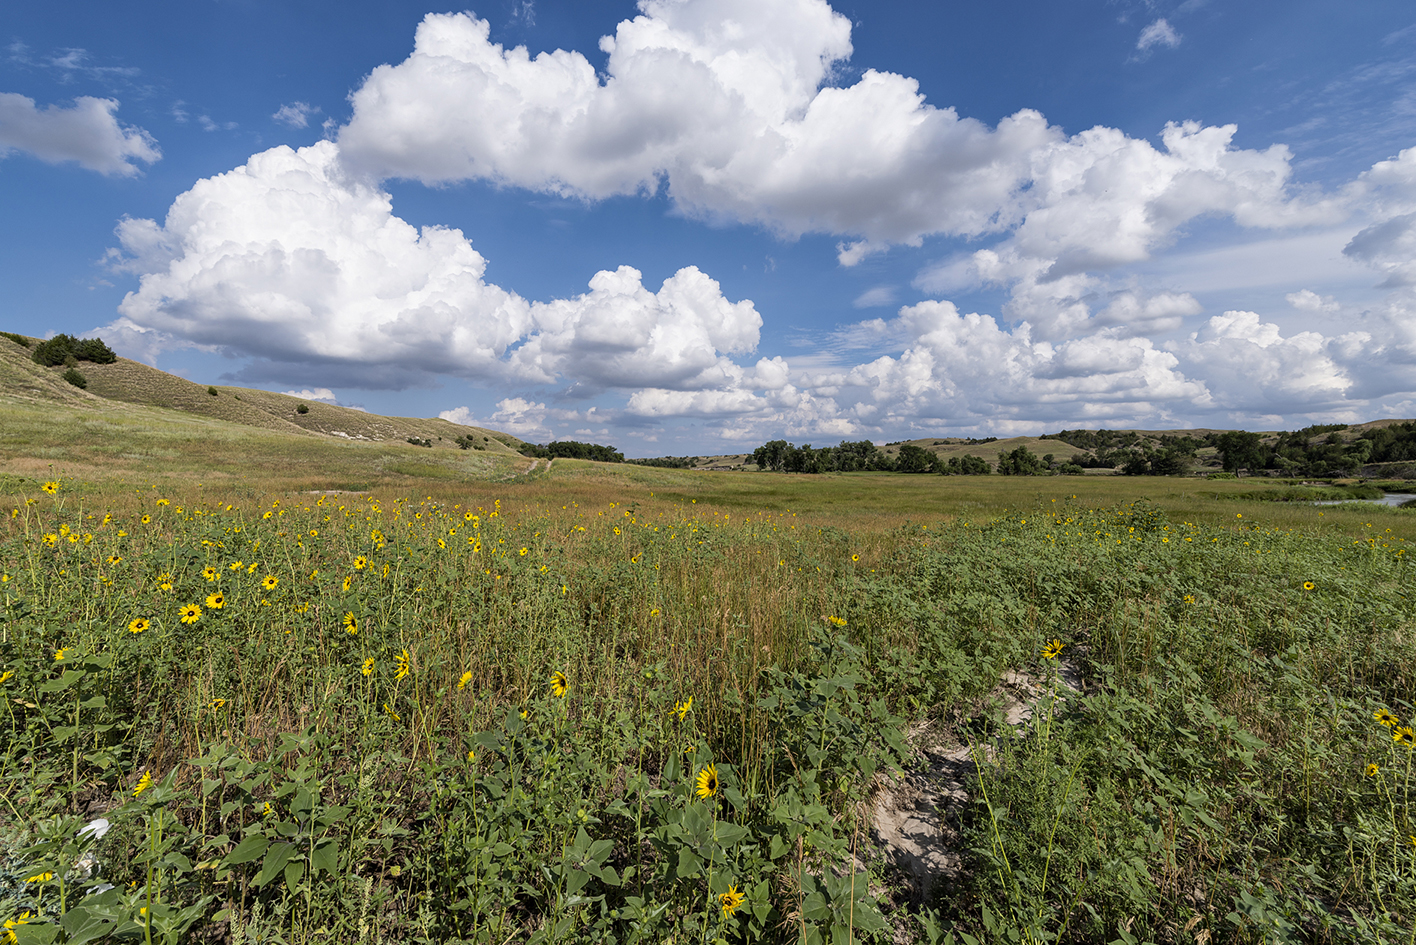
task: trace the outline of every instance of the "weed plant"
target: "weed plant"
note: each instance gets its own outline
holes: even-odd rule
[[[0,917],[18,941],[405,941],[444,942],[883,941],[902,930],[954,941],[1409,941],[1416,890],[1409,700],[1416,666],[1403,539],[1374,526],[1358,537],[1263,527],[1239,516],[1226,526],[1173,522],[1148,503],[1101,509],[1056,499],[991,520],[908,526],[868,538],[791,514],[684,502],[523,505],[347,496],[279,496],[235,504],[162,488],[124,496],[68,481],[16,488],[0,539],[0,799]],[[963,824],[969,869],[914,922],[888,893],[861,814],[871,785],[903,762],[905,720],[934,713],[992,752],[979,752]],[[1090,687],[1014,733],[982,710],[1005,669],[1054,670],[1058,654],[1077,655]]]

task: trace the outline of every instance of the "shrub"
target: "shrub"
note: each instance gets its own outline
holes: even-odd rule
[[[81,389],[86,389],[88,385],[87,378],[76,369],[71,367],[62,374],[62,378],[70,384]]]
[[[31,357],[34,362],[43,366],[56,366],[64,363],[66,359],[72,356],[72,350],[75,340],[72,336],[61,333],[36,345],[31,353]]]
[[[414,437],[408,437],[407,442],[412,445],[427,448],[432,448],[433,444],[431,440]]]
[[[207,389],[207,393],[211,396],[215,397],[218,396],[218,390],[213,386],[209,386]]]
[[[300,414],[308,414],[310,409],[308,404],[302,403],[297,406],[296,411]]]
[[[115,363],[117,359],[116,353],[99,338],[80,339],[73,347],[73,355],[78,360],[101,364]]]
[[[1085,470],[1080,466],[1069,462],[1061,465],[1058,469],[1059,474],[1064,475],[1085,475]]]
[[[0,336],[8,339],[26,348],[31,347],[32,342],[25,336],[10,332],[6,332],[0,331]]]
[[[55,366],[71,361],[86,361],[103,364],[112,363],[117,360],[117,355],[100,338],[78,339],[65,333],[61,333],[36,345],[31,354],[32,360],[44,366]]]

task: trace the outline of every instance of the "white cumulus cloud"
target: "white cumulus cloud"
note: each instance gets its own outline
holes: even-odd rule
[[[22,151],[49,163],[76,162],[83,167],[106,175],[133,176],[141,172],[136,162],[151,164],[162,157],[154,138],[144,129],[120,124],[115,117],[119,104],[117,100],[83,96],[76,98],[72,106],[65,108],[54,105],[39,108],[33,99],[14,93],[0,93],[0,157],[14,151]]]
[[[306,389],[299,390],[290,390],[281,392],[286,395],[306,400],[336,404],[337,398],[329,388]]]
[[[643,286],[640,272],[627,266],[595,275],[585,295],[536,304],[483,279],[486,262],[459,230],[436,227],[417,229],[393,214],[389,194],[345,172],[335,143],[326,141],[297,151],[281,146],[254,156],[241,168],[201,181],[174,201],[164,222],[127,218],[117,229],[126,256],[118,266],[141,275],[140,286],[119,305],[127,324],[264,360],[246,377],[333,377],[340,386],[395,387],[421,383],[439,373],[492,381],[515,379],[541,383],[567,382],[586,390],[650,385],[672,389],[703,389],[737,382],[747,374],[729,356],[750,353],[758,343],[761,318],[750,301],[729,302],[716,281],[690,265],[666,280],[656,293]]]

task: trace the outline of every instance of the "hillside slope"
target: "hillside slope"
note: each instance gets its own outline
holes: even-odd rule
[[[52,402],[91,406],[133,404],[165,409],[298,436],[328,436],[351,440],[407,442],[409,438],[431,441],[434,449],[459,449],[455,438],[471,436],[481,451],[497,454],[516,454],[522,440],[491,429],[460,425],[438,418],[386,417],[355,409],[315,402],[269,391],[221,385],[210,388],[123,357],[111,364],[80,362],[77,367],[89,383],[84,391],[62,380],[63,367],[42,367],[31,361],[29,348],[0,336],[0,391],[34,403]],[[298,412],[302,404],[308,412]]]

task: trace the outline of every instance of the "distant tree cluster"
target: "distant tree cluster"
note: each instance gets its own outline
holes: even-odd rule
[[[85,361],[101,364],[108,364],[117,361],[117,355],[99,338],[77,339],[68,334],[60,333],[49,339],[36,344],[31,352],[31,358],[35,363],[45,366],[53,366],[67,364],[72,368],[77,361]]]
[[[1416,421],[1369,430],[1349,439],[1339,435],[1350,427],[1345,424],[1317,424],[1266,439],[1261,434],[1242,430],[1196,435],[1180,434],[1146,438],[1132,431],[1065,430],[1042,438],[1060,440],[1090,452],[1074,454],[1069,463],[1081,467],[1118,469],[1126,475],[1183,475],[1193,466],[1200,448],[1214,448],[1225,472],[1275,472],[1287,476],[1328,477],[1350,475],[1367,463],[1416,461]]]
[[[880,470],[895,470],[895,463],[871,441],[842,441],[838,446],[815,449],[808,444],[799,447],[784,440],[772,440],[753,451],[752,460],[759,468],[774,471],[813,473]]]
[[[871,441],[843,441],[835,447],[812,448],[809,444],[799,447],[784,440],[773,440],[759,447],[752,454],[753,462],[761,469],[780,472],[819,473],[834,472],[883,471],[913,474],[933,473],[940,474],[982,475],[991,473],[990,464],[984,459],[970,455],[950,458],[947,462],[933,452],[909,443],[900,443],[897,455],[893,457],[881,450]]]
[[[1340,432],[1349,428],[1344,424],[1326,424],[1310,426],[1297,431],[1280,433],[1272,442],[1264,442],[1260,434],[1243,431],[1230,431],[1212,436],[1224,469],[1229,472],[1250,471],[1275,471],[1288,476],[1328,477],[1350,475],[1366,464],[1416,460],[1416,422],[1408,422],[1364,431],[1350,440],[1342,438]]]
[[[653,467],[686,469],[695,467],[700,462],[700,457],[694,456],[675,457],[660,457],[625,460],[630,464]]]
[[[568,458],[610,463],[625,463],[623,454],[611,446],[573,441],[554,441],[545,445],[526,443],[520,449],[522,455],[537,458]]]

